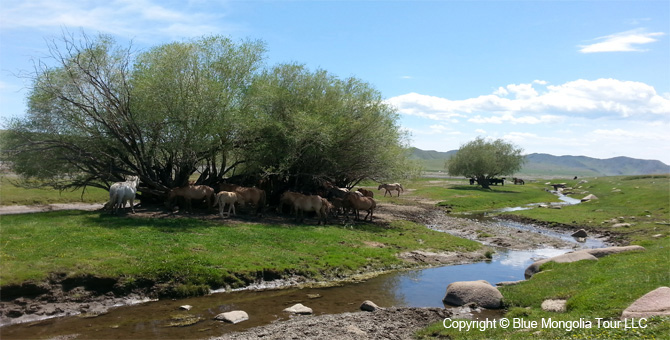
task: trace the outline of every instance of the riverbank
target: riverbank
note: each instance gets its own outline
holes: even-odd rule
[[[0,312],[3,324],[27,322],[45,318],[79,314],[91,316],[99,315],[116,306],[132,304],[157,298],[157,287],[150,281],[136,283],[132,290],[118,290],[121,282],[108,277],[101,277],[90,275],[74,278],[64,274],[58,275],[53,274],[48,280],[40,282],[26,282],[20,285],[7,286],[3,287],[3,300],[0,304]],[[532,249],[540,247],[568,247],[568,243],[537,233],[525,233],[522,238],[518,232],[510,232],[508,229],[495,224],[449,216],[441,209],[437,208],[430,202],[415,200],[413,205],[381,204],[375,215],[375,225],[386,225],[398,220],[409,220],[441,230],[497,247],[508,247],[514,249]],[[357,273],[350,273],[344,276],[324,281],[300,275],[277,275],[273,277],[261,277],[246,284],[247,289],[277,289],[300,286],[324,286],[337,284],[347,280],[352,281],[363,280],[384,272],[382,269]],[[470,263],[483,260],[486,247],[475,251],[432,251],[418,250],[405,252],[397,255],[408,263],[405,267],[419,267]],[[180,215],[168,214],[159,209],[138,209],[138,213],[132,217],[140,218],[147,217],[178,220],[186,217]],[[234,224],[259,223],[263,221],[248,222],[242,219],[225,222]],[[382,242],[367,242],[368,247],[386,247]],[[195,216],[204,220],[213,220],[210,215]],[[275,221],[278,217],[268,216],[264,219]],[[46,210],[54,210],[54,207],[41,207]],[[82,205],[81,208],[88,209],[90,205]],[[164,286],[160,289],[174,289]]]

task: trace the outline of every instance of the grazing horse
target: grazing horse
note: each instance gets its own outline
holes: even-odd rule
[[[367,197],[374,198],[374,193],[371,191],[363,188],[359,188],[357,191],[363,194],[363,196]]]
[[[328,217],[328,208],[327,201],[321,197],[317,195],[305,195],[299,194],[300,196],[296,197],[293,203],[296,213],[296,221],[304,222],[304,212],[314,211],[316,213],[318,220],[318,224],[324,224]]]
[[[517,184],[520,185],[525,185],[525,181],[523,179],[519,178],[513,178],[514,184],[517,185]]]
[[[392,195],[391,191],[397,190],[398,194],[398,198],[399,196],[401,191],[405,191],[404,190],[401,184],[397,183],[392,183],[394,184],[380,184],[378,188],[379,191],[383,188],[385,189],[384,198],[388,192],[392,197]]]
[[[230,205],[226,217],[231,217],[231,209],[233,217],[236,215],[235,210],[235,205],[240,199],[239,195],[234,192],[222,191],[216,194],[216,198],[213,206],[219,206],[219,214],[221,218],[224,218],[225,205],[228,204]]]
[[[373,217],[373,212],[376,207],[376,203],[374,199],[369,197],[363,197],[358,195],[354,193],[350,193],[345,196],[344,201],[348,203],[350,207],[354,210],[354,215],[356,220],[360,220],[359,210],[363,210],[367,211],[367,215],[362,219],[365,221],[369,215],[371,222]],[[348,219],[348,214],[345,213],[346,218]]]
[[[106,209],[111,209],[116,214],[119,208],[124,209],[126,202],[130,201],[131,212],[135,214],[134,205],[134,201],[138,185],[140,180],[138,176],[129,176],[125,182],[117,182],[111,185],[109,193],[110,195],[110,200],[105,206]]]
[[[240,203],[246,205],[252,205],[256,206],[257,213],[261,214],[266,203],[266,194],[264,190],[254,187],[246,187],[234,184],[226,183],[222,183],[218,186],[220,191],[226,191],[235,192],[242,197],[241,198]]]
[[[186,211],[192,212],[191,200],[206,200],[208,209],[212,207],[212,199],[214,196],[214,189],[206,185],[190,185],[186,186],[174,188],[168,193],[168,197],[165,203],[166,207],[171,210],[173,209],[179,199],[184,200]]]

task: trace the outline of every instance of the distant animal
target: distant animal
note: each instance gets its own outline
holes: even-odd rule
[[[398,198],[399,196],[401,191],[405,191],[404,190],[401,184],[397,183],[392,183],[394,184],[380,184],[378,188],[379,191],[383,188],[385,189],[384,198],[388,192],[391,196],[393,196],[392,195],[391,191],[395,191],[394,190],[398,192]]]
[[[180,201],[184,203],[185,208],[188,212],[192,212],[192,200],[206,200],[208,209],[212,208],[212,201],[214,197],[214,189],[206,185],[190,185],[186,186],[174,188],[168,193],[167,199],[165,202],[166,207],[171,210],[173,209],[176,204]]]
[[[576,176],[574,176],[573,180],[577,180],[579,178]]]
[[[371,191],[363,188],[359,188],[357,191],[363,194],[363,196],[368,197],[374,198],[374,193]]]
[[[519,178],[513,178],[513,181],[515,185],[525,185],[525,181],[523,179]]]
[[[505,178],[490,178],[489,181],[489,183],[494,185],[501,184],[504,186],[504,184]]]
[[[363,218],[364,222],[369,216],[371,221],[372,221],[374,209],[376,208],[376,202],[373,198],[367,197],[362,197],[354,193],[350,193],[345,196],[344,201],[348,203],[349,207],[354,210],[354,215],[356,220],[360,219],[359,211],[362,210],[367,211],[367,215]],[[346,218],[348,219],[348,215],[345,211]]]
[[[254,187],[246,187],[234,184],[226,183],[222,183],[218,186],[220,191],[227,191],[234,192],[238,193],[241,197],[240,203],[247,206],[251,205],[256,207],[256,211],[258,214],[262,214],[266,203],[266,193],[264,190]]]
[[[138,176],[129,176],[125,182],[117,182],[110,186],[109,194],[110,196],[109,202],[105,204],[105,209],[110,209],[116,214],[119,208],[123,209],[128,201],[130,202],[131,213],[135,213],[134,206],[134,200],[136,195],[137,187],[140,181]]]
[[[474,184],[476,180],[475,178],[470,178],[469,181],[470,185],[474,185]]]
[[[324,224],[327,219],[328,215],[327,209],[327,205],[323,202],[326,200],[317,195],[304,195],[300,194],[294,201],[294,206],[296,213],[296,221],[304,222],[304,212],[308,212],[312,211],[316,213],[318,220],[318,224]]]
[[[213,207],[219,206],[219,214],[221,218],[230,217],[231,215],[231,209],[234,217],[236,214],[235,209],[235,205],[240,199],[239,195],[235,192],[222,191],[218,193],[217,192]],[[226,214],[224,214],[225,207],[226,203],[230,205]]]

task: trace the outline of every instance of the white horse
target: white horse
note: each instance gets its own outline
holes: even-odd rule
[[[132,213],[135,213],[134,206],[134,202],[138,184],[140,180],[138,176],[129,176],[125,182],[117,182],[113,184],[110,188],[110,198],[109,202],[105,206],[106,208],[111,209],[115,214],[119,208],[124,209],[126,202],[130,201],[130,206]]]
[[[405,191],[404,190],[401,184],[397,183],[392,183],[394,184],[380,184],[378,188],[379,191],[383,188],[385,189],[384,198],[388,192],[392,197],[392,195],[391,191],[397,190],[398,191],[398,195],[396,196],[399,196],[401,191]]]
[[[217,192],[213,207],[219,205],[219,214],[221,218],[230,217],[231,215],[231,209],[233,217],[236,215],[235,210],[235,203],[244,201],[242,196],[235,192],[222,191],[218,193]],[[224,213],[226,203],[230,205],[229,206],[227,213],[228,214]]]

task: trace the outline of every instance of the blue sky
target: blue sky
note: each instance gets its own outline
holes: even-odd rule
[[[163,43],[213,34],[221,34],[237,39],[260,39],[267,43],[268,66],[283,62],[303,62],[312,69],[324,69],[342,78],[354,76],[372,84],[400,114],[399,124],[411,134],[411,145],[422,149],[444,151],[452,150],[477,137],[502,138],[524,149],[526,153],[538,152],[559,155],[581,155],[599,158],[624,156],[670,162],[670,1],[206,1],[110,0],[106,1],[46,0],[1,0],[0,12],[0,124],[9,117],[20,116],[25,112],[25,97],[30,83],[18,75],[32,70],[32,61],[46,55],[46,39],[57,37],[64,28],[74,32],[82,29],[88,34],[112,34],[121,45],[131,40],[136,48],[143,49]]]

